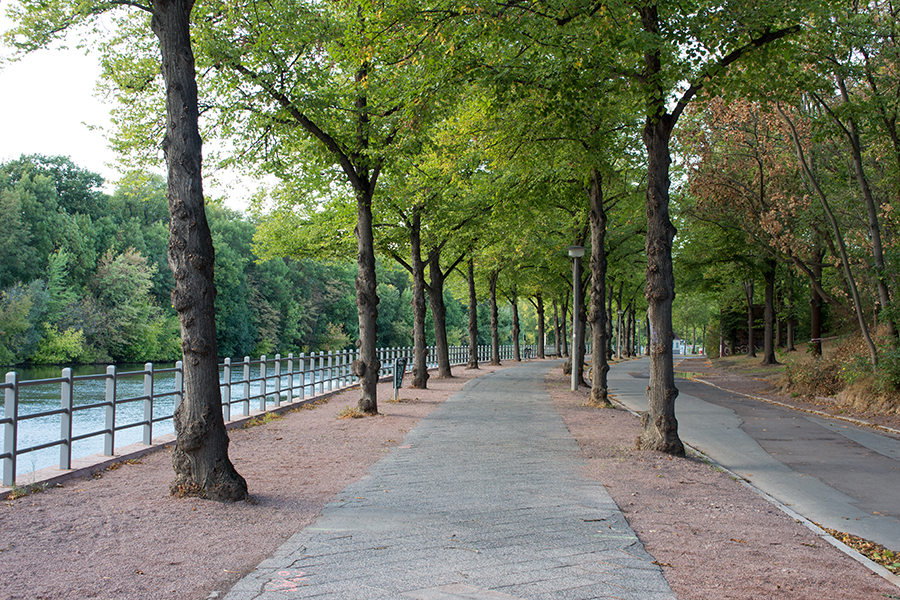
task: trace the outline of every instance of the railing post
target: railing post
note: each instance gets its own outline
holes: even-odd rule
[[[183,400],[184,394],[184,374],[183,361],[176,361],[175,366],[175,379],[174,383],[175,391],[173,410],[173,417],[174,415],[174,411],[177,410]]]
[[[299,356],[299,378],[300,376],[299,398],[301,401],[305,399],[306,395],[305,362],[305,353],[301,353]]]
[[[280,406],[281,400],[281,355],[276,353],[275,360],[275,405],[276,407]]]
[[[149,362],[145,364],[144,385],[144,395],[145,397],[143,402],[144,410],[143,441],[144,445],[151,445],[152,441],[153,394],[154,379],[153,370],[153,364]]]
[[[289,353],[287,367],[288,373],[287,378],[288,376],[288,402],[293,402],[294,398],[294,392],[293,394],[294,386],[293,361],[293,353]]]
[[[334,390],[334,384],[333,380],[334,376],[333,367],[333,351],[328,351],[327,362],[327,388],[329,392]]]
[[[267,377],[267,358],[265,354],[260,357],[260,391],[259,410],[263,413],[266,409]]]
[[[227,422],[231,420],[231,358],[227,356],[224,360],[223,371],[222,398],[222,408],[224,421]]]
[[[319,388],[319,393],[324,394],[325,389],[325,385],[324,381],[325,377],[325,355],[324,351],[320,351],[318,365],[319,369],[319,379],[320,383]]]
[[[9,455],[3,459],[2,480],[2,486],[11,487],[15,484],[16,474],[17,444],[18,406],[18,373],[13,371],[6,374],[5,383],[9,386],[5,391],[4,416],[11,421],[4,424],[4,453]]]
[[[105,429],[107,430],[104,436],[104,455],[109,456],[114,455],[115,439],[116,392],[117,384],[117,369],[115,365],[109,365],[107,368],[107,375],[105,383],[105,399],[106,403],[105,414]]]
[[[245,416],[249,416],[250,408],[250,373],[251,375],[250,366],[250,360],[249,356],[244,356],[243,373],[243,392],[244,390],[243,403],[244,407],[243,414]]]
[[[60,457],[59,468],[63,470],[71,469],[72,425],[73,385],[73,376],[71,368],[64,368],[61,375],[63,379],[61,386],[61,408],[65,411],[61,414],[60,423],[60,439],[62,443],[60,447]]]

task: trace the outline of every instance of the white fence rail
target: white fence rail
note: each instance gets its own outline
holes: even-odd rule
[[[154,437],[154,426],[171,419],[183,396],[183,369],[180,360],[173,368],[156,369],[152,363],[146,363],[143,370],[119,372],[115,366],[108,366],[105,374],[74,376],[71,368],[63,368],[59,378],[20,381],[16,372],[7,372],[4,384],[0,383],[5,399],[1,421],[3,435],[2,486],[11,486],[15,484],[18,459],[24,455],[59,446],[59,469],[70,469],[73,456],[73,443],[102,437],[104,455],[112,456],[117,445],[117,434],[140,427],[142,444],[149,445]],[[220,366],[220,382],[223,415],[226,422],[232,420],[232,415],[249,416],[251,409],[265,411],[287,402],[303,402],[359,383],[349,368],[357,352],[344,351],[268,357],[252,360],[247,357],[240,361],[225,360]],[[39,386],[51,386],[59,384],[59,409],[29,411],[27,402],[20,402],[23,391]],[[413,348],[387,348],[377,350],[381,366],[379,377],[392,377],[396,359],[405,358],[407,371],[412,369]],[[40,423],[39,442],[20,448],[19,441],[21,427],[33,420]],[[450,362],[455,365],[468,363],[468,346],[451,346]],[[490,361],[490,346],[479,346],[479,361]],[[513,346],[501,346],[501,360],[513,359]],[[522,345],[523,357],[536,356],[536,346]],[[428,354],[428,367],[436,366],[435,348],[431,347]],[[58,417],[58,437],[46,430],[55,426]],[[143,391],[134,396],[134,389]]]

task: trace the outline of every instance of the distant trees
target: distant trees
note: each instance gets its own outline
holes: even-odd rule
[[[0,212],[13,225],[0,240],[0,364],[176,360],[181,355],[178,323],[168,298],[174,285],[166,260],[168,211],[165,196],[165,183],[160,176],[124,180],[111,195],[101,191],[102,179],[61,157],[26,156],[0,164]],[[216,329],[220,356],[236,356],[348,349],[358,334],[354,289],[355,267],[351,260],[277,259],[261,261],[253,247],[258,225],[239,213],[213,204],[207,210],[216,256]],[[380,302],[378,346],[384,347],[412,345],[411,283],[405,271],[389,263],[377,263]],[[466,317],[459,301],[448,294],[448,321],[453,343],[459,343]],[[432,331],[425,341],[435,343]]]

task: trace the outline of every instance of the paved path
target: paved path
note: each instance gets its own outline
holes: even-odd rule
[[[728,392],[697,382],[678,380],[679,395],[676,401],[676,414],[682,439],[803,516],[823,526],[854,534],[882,544],[894,550],[900,549],[900,437],[881,434],[874,429],[854,426],[844,421],[819,417]],[[614,365],[610,372],[609,385],[615,397],[635,411],[647,410],[646,388],[648,383],[649,358]]]
[[[230,590],[227,600],[302,598],[357,600],[380,599],[456,600],[508,600],[512,599],[573,600],[596,598],[644,600],[674,600],[674,594],[601,484],[582,476],[580,452],[543,388],[543,378],[552,365],[544,362],[505,369],[473,380],[413,429],[392,453],[372,467],[363,479],[345,489],[324,511],[319,520],[297,534]]]

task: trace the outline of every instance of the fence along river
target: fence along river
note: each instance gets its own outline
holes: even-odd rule
[[[101,453],[112,456],[116,448],[136,443],[151,444],[152,439],[174,432],[172,416],[183,395],[183,370],[180,362],[164,365],[83,366],[62,369],[59,377],[21,380],[17,371],[8,372],[0,387],[3,391],[2,437],[2,486],[13,486],[18,475],[53,466],[68,470],[73,459]],[[344,351],[271,358],[226,360],[219,366],[223,414],[227,421],[288,402],[303,400],[354,385],[358,382],[349,369],[356,352]],[[379,349],[382,377],[393,376],[394,360],[405,357],[408,370],[412,363],[412,348]],[[450,348],[451,364],[462,364],[468,362],[468,347],[454,346]],[[489,347],[479,347],[479,360],[489,360]],[[436,366],[435,348],[429,348],[428,367]],[[501,358],[512,359],[512,347],[502,346]],[[49,367],[42,367],[43,374],[49,374]]]

